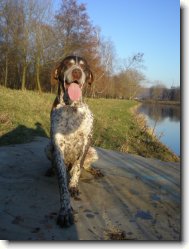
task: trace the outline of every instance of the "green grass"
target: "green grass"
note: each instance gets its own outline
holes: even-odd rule
[[[32,140],[33,136],[49,136],[49,126],[50,124],[49,119],[49,115],[53,100],[54,96],[50,94],[41,94],[31,91],[26,91],[12,90],[0,87],[0,136],[2,136],[0,140],[0,145],[12,144],[13,143],[20,143],[27,142]]]
[[[94,115],[94,127],[93,144],[104,148],[141,155],[145,157],[152,157],[167,161],[178,161],[179,159],[167,148],[159,142],[156,138],[151,136],[148,131],[144,128],[143,119],[142,121],[130,110],[138,104],[136,101],[108,99],[86,99],[86,101]],[[41,94],[31,91],[26,91],[12,90],[0,87],[0,145],[22,143],[30,141],[36,136],[49,137],[50,117],[50,111],[55,95],[45,93]]]
[[[111,99],[88,99],[87,102],[89,104],[90,108],[94,114],[95,119],[94,126],[94,141],[95,145],[103,147],[109,149],[118,150],[120,151],[123,145],[128,138],[128,133],[132,125],[131,121],[132,117],[131,113],[130,113],[129,109],[137,103],[133,101],[127,101]]]

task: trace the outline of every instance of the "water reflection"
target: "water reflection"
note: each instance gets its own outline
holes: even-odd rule
[[[159,104],[142,104],[138,109],[138,111],[145,114],[149,116],[152,120],[160,122],[163,122],[165,118],[169,118],[170,120],[171,121],[176,122],[180,122],[180,106],[174,106]]]
[[[147,118],[147,123],[152,129],[154,133],[158,136],[160,141],[169,147],[172,151],[178,155],[180,155],[180,106],[174,106],[158,104],[143,104],[138,108],[138,112],[145,114]]]

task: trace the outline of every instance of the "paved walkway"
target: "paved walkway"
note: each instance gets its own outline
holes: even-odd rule
[[[152,159],[148,159],[138,156],[116,152],[99,148],[97,150],[100,158],[94,165],[102,170],[105,176],[99,179],[95,179],[89,173],[83,172],[80,181],[80,195],[77,201],[72,199],[72,204],[75,214],[75,224],[69,228],[63,229],[59,228],[56,224],[56,219],[59,208],[59,195],[56,177],[49,178],[44,176],[46,171],[49,167],[50,163],[46,158],[44,152],[44,148],[48,141],[46,138],[37,138],[33,142],[26,144],[5,146],[0,148],[0,239],[11,240],[111,240],[119,239],[134,240],[180,240],[180,219],[181,214],[180,201],[180,165],[177,163],[167,163]]]

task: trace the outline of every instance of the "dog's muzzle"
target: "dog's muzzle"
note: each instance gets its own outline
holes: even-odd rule
[[[82,76],[82,72],[81,69],[77,68],[75,68],[74,70],[73,68],[72,75],[73,81],[80,80]]]
[[[83,83],[84,85],[86,78],[85,74],[83,70],[80,66],[76,65],[73,65],[64,72],[64,94],[63,99],[66,105],[70,105],[73,101],[77,101],[81,99]]]
[[[78,84],[82,86],[85,82],[86,78],[84,71],[77,65],[74,65],[68,69],[64,72],[64,82],[67,84],[73,83],[73,82]]]

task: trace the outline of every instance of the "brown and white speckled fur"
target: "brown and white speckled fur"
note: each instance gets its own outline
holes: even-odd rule
[[[93,117],[91,112],[86,104],[81,102],[74,105],[70,106],[60,104],[52,111],[51,118],[51,140],[54,148],[53,157],[53,163],[56,168],[58,178],[60,193],[60,201],[61,207],[58,219],[58,224],[62,226],[69,226],[73,221],[73,214],[70,202],[70,195],[74,196],[78,194],[78,185],[79,179],[81,172],[81,168],[90,169],[90,164],[98,158],[95,149],[91,147],[89,143],[92,135]],[[67,172],[69,172],[70,178],[67,184]]]
[[[70,195],[73,197],[79,194],[78,185],[82,167],[93,174],[98,173],[101,177],[101,173],[96,169],[91,168],[91,163],[98,159],[96,151],[90,144],[92,135],[93,123],[93,116],[87,105],[81,99],[78,101],[73,101],[70,105],[65,105],[62,96],[59,104],[54,105],[51,114],[51,141],[46,150],[47,157],[52,160],[52,165],[55,169],[57,174],[60,194],[60,210],[57,222],[61,227],[70,226],[74,221],[73,216],[73,212],[70,201]]]

